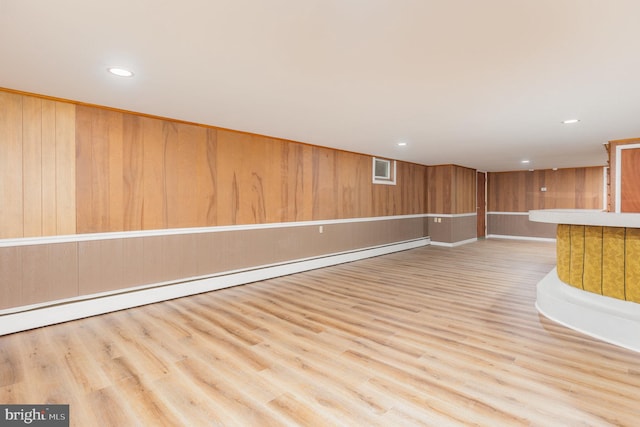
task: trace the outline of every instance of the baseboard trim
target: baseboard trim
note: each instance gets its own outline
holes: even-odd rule
[[[14,311],[0,316],[0,335],[8,334],[125,309],[230,287],[339,264],[429,245],[431,240],[427,237],[349,251],[265,266],[259,266],[249,269],[218,274],[212,276],[148,286],[143,288],[123,289],[116,293],[87,296],[82,299],[59,300],[47,303],[46,305],[23,307],[21,311]]]
[[[504,235],[489,234],[485,237],[490,238],[497,239],[520,240],[536,241],[549,242],[556,242],[556,238],[548,238],[538,237],[526,236]]]
[[[640,304],[616,299],[589,292],[567,285],[558,278],[556,267],[538,283],[536,307],[539,312],[546,317],[562,325],[603,341],[638,352],[640,352]]]

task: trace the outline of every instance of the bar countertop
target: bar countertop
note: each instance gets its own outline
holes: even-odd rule
[[[613,213],[600,210],[570,209],[548,209],[544,210],[533,210],[529,211],[529,218],[531,221],[538,222],[562,224],[598,226],[617,227],[640,228],[640,213]]]

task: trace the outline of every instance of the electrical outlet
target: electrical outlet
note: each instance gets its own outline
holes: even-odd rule
[[[321,224],[319,227],[319,233],[323,233],[323,227]]]

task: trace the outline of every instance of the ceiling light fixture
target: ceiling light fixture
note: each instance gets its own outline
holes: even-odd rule
[[[576,123],[580,121],[579,119],[567,119],[569,120],[565,120],[561,123],[566,124],[572,124]]]
[[[398,142],[397,145],[400,146],[407,146],[407,143],[405,142]]]
[[[526,164],[530,163],[530,160],[525,160],[527,159],[523,160],[522,159],[521,163]]]
[[[110,73],[120,77],[131,77],[135,74],[131,71],[120,67],[111,67],[107,69]]]

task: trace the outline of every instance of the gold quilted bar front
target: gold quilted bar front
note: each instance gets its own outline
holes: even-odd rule
[[[560,280],[568,284],[570,283],[570,270],[571,250],[570,229],[570,225],[559,224],[556,231],[557,237],[556,241],[557,261],[557,273]]]
[[[584,249],[584,264],[583,289],[595,293],[602,294],[602,264],[603,242],[603,227],[599,226],[585,226]]]
[[[584,232],[585,226],[577,225],[571,225],[570,228],[571,253],[570,258],[570,280],[569,282],[572,286],[583,289],[584,258]]]
[[[603,227],[603,258],[602,287],[603,295],[625,300],[625,294],[624,290],[625,282],[625,228],[615,227]]]
[[[625,247],[625,292],[626,300],[640,303],[640,229],[634,228],[626,228]]]
[[[557,228],[557,272],[560,280],[572,286],[591,292],[619,299],[640,303],[640,228],[608,227],[559,224]]]

